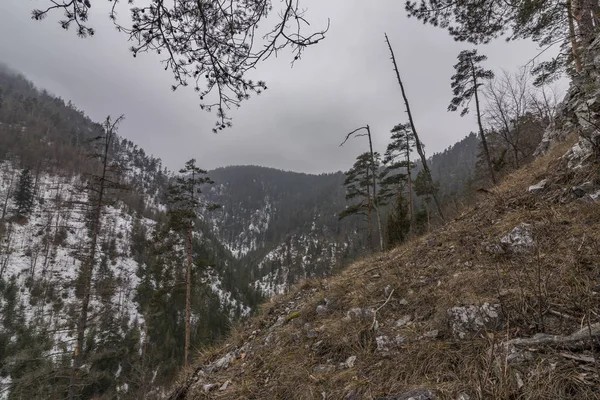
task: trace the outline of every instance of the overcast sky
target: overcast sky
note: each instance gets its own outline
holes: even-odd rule
[[[187,159],[195,157],[203,168],[243,164],[255,164],[290,170],[315,173],[347,170],[367,144],[365,138],[358,138],[342,148],[338,147],[346,133],[360,126],[370,124],[377,150],[384,151],[392,126],[406,119],[400,92],[393,72],[383,34],[387,32],[394,48],[418,129],[429,155],[444,150],[476,128],[474,113],[464,117],[445,111],[451,98],[450,81],[457,54],[469,45],[454,42],[444,31],[407,18],[401,0],[301,0],[309,10],[307,17],[315,28],[325,26],[329,17],[332,24],[326,40],[307,50],[301,61],[291,68],[289,54],[284,54],[261,65],[256,76],[266,81],[269,88],[265,93],[244,103],[241,108],[232,112],[234,128],[212,134],[215,116],[198,109],[199,100],[191,88],[171,92],[172,75],[164,70],[154,55],[131,56],[126,38],[115,30],[107,17],[109,4],[107,0],[93,0],[90,22],[97,32],[93,38],[78,39],[73,31],[63,31],[51,17],[39,23],[30,19],[30,9],[46,5],[50,0],[0,0],[0,61],[23,73],[39,87],[71,101],[93,119],[99,122],[108,115],[127,115],[119,133],[164,161],[170,169],[179,169]],[[501,39],[480,49],[488,57],[487,66],[495,70],[514,69],[526,63],[536,53],[536,46],[529,42],[506,43]],[[124,11],[119,17],[128,18]]]

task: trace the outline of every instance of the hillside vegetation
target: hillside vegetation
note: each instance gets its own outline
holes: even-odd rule
[[[333,278],[305,281],[288,294],[268,301],[260,315],[241,327],[219,347],[199,355],[197,368],[190,370],[170,399],[423,399],[600,398],[598,376],[599,301],[597,261],[600,257],[600,179],[597,163],[573,171],[566,168],[567,159],[561,157],[574,142],[573,138],[507,178],[503,184],[481,195],[479,202],[447,225],[430,234],[407,243],[387,253],[359,261]]]

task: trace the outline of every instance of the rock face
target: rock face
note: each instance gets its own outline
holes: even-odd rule
[[[591,157],[598,154],[600,147],[600,129],[598,129],[600,118],[600,67],[600,36],[583,52],[583,71],[572,78],[572,83],[563,101],[558,107],[555,120],[548,128],[544,134],[543,138],[534,155],[538,156],[546,153],[553,144],[564,140],[572,133],[576,132],[580,139],[569,151],[565,156],[568,163],[569,168],[579,168]]]
[[[484,329],[496,330],[501,324],[501,308],[499,304],[493,304],[485,303],[480,306],[476,305],[462,306],[450,308],[447,312],[451,329],[455,338],[460,339],[467,339],[479,333]]]

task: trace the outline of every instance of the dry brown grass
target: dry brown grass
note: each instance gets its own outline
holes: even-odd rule
[[[552,349],[539,350],[532,361],[524,365],[509,365],[495,352],[500,342],[537,333],[567,334],[599,319],[599,297],[595,291],[600,277],[600,205],[574,201],[561,202],[563,191],[576,177],[565,178],[559,171],[562,162],[559,158],[573,142],[558,145],[550,154],[514,174],[454,221],[428,235],[418,238],[389,252],[360,260],[338,275],[327,279],[304,281],[288,294],[271,300],[264,305],[259,315],[232,333],[223,347],[207,350],[199,356],[198,365],[205,365],[248,342],[252,349],[233,361],[229,368],[203,377],[202,382],[221,384],[232,381],[227,390],[204,391],[201,384],[192,385],[187,399],[345,399],[349,392],[355,392],[357,399],[369,399],[396,394],[417,386],[433,389],[441,399],[455,399],[464,392],[474,399],[600,399],[599,380],[592,365],[584,365],[562,357]],[[448,324],[446,310],[456,305],[479,304],[484,302],[501,303],[505,321],[501,331],[476,333],[468,340],[453,340]],[[522,221],[534,226],[535,250],[529,255],[491,254],[485,251],[485,243],[494,243]],[[377,351],[376,337],[401,335],[406,338],[403,345],[387,354]],[[378,331],[372,330],[373,318],[343,320],[352,307],[377,310]],[[358,357],[353,368],[318,373],[313,369],[319,365],[338,365],[350,356]],[[527,193],[527,187],[546,177],[553,183],[542,197]],[[410,314],[413,324],[399,328],[393,327],[393,321]],[[315,307],[329,299],[329,313],[319,316]],[[271,329],[278,316],[292,317],[279,327]],[[317,330],[315,339],[307,337],[305,323]],[[436,338],[422,338],[423,334],[435,329],[439,332]],[[581,171],[581,180],[598,171]]]

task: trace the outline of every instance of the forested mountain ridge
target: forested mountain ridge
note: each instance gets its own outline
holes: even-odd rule
[[[78,287],[90,238],[90,183],[100,170],[100,163],[89,156],[97,151],[93,140],[102,135],[103,126],[92,121],[72,104],[36,88],[30,81],[4,68],[0,68],[0,307],[3,315],[0,325],[0,398],[60,398],[66,389],[74,345],[77,316],[81,295]],[[208,171],[214,183],[203,188],[203,200],[221,205],[221,209],[202,212],[193,236],[194,260],[192,304],[192,344],[194,348],[215,342],[239,319],[248,316],[265,297],[286,292],[297,280],[329,276],[368,250],[361,218],[339,219],[339,214],[346,206],[343,172],[313,175],[256,166],[231,166]],[[120,189],[110,190],[110,203],[103,208],[98,239],[99,260],[94,271],[85,367],[82,372],[83,396],[103,398],[151,398],[159,395],[180,367],[183,356],[184,321],[185,243],[179,235],[168,234],[167,189],[175,174],[167,170],[160,160],[119,135],[108,150]],[[469,173],[464,167],[475,157],[458,144],[440,155],[431,156],[434,176],[451,190],[459,191]],[[17,195],[29,178],[31,206],[20,216]]]
[[[222,209],[205,215],[219,240],[232,254],[245,271],[250,282],[265,295],[282,293],[292,284],[302,278],[328,275],[362,252],[367,245],[361,240],[358,221],[338,221],[338,213],[345,205],[343,182],[343,173],[313,175],[291,172],[256,166],[235,166],[213,170],[208,173],[216,184],[205,193],[210,200],[222,205]]]
[[[81,297],[79,289],[91,235],[90,215],[95,191],[88,190],[102,167],[92,156],[97,150],[93,140],[103,135],[103,127],[89,119],[74,105],[37,88],[21,76],[4,68],[0,69],[0,258],[0,354],[0,398],[63,398],[67,387]],[[123,189],[111,189],[109,202],[102,209],[98,239],[98,258],[94,271],[85,352],[87,359],[81,372],[83,396],[102,398],[150,398],[158,395],[181,365],[183,346],[184,273],[185,255],[183,238],[169,233],[167,225],[167,188],[174,175],[162,163],[128,140],[117,136],[108,150],[114,180]],[[202,214],[193,237],[194,259],[192,309],[192,344],[194,348],[216,341],[237,319],[249,315],[264,295],[284,292],[297,279],[328,275],[362,250],[354,223],[338,223],[337,212],[344,202],[341,173],[317,176],[280,171],[258,167],[230,167],[209,172],[216,183],[205,189],[205,200],[221,203],[222,209]],[[18,198],[23,191],[28,205],[21,210]]]

